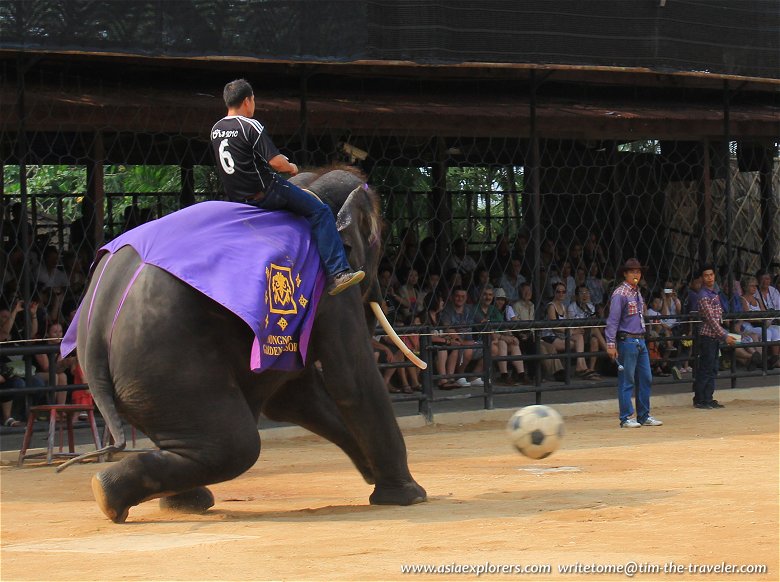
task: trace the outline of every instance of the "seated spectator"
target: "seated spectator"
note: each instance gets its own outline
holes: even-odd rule
[[[561,281],[566,285],[566,290],[565,305],[568,306],[574,299],[576,288],[576,284],[572,269],[572,265],[569,261],[565,261],[562,266],[561,273],[560,272]]]
[[[488,269],[480,265],[477,268],[474,273],[474,278],[472,283],[469,288],[467,300],[469,304],[474,305],[479,303],[483,290],[488,287],[492,287],[490,281]]]
[[[583,245],[576,241],[570,246],[567,261],[572,265],[572,269],[576,272],[581,266],[584,270],[584,265],[585,263],[583,253]]]
[[[409,366],[407,367],[399,368],[399,373],[402,383],[402,389],[405,393],[409,393],[422,390],[419,375],[419,369],[415,366]],[[403,342],[411,352],[420,357],[420,341],[419,334],[400,335]],[[416,326],[421,326],[421,317],[415,316],[412,321],[405,324],[409,325]],[[421,308],[425,308],[424,307],[421,300]]]
[[[442,291],[441,295],[445,298],[450,298],[453,290],[457,287],[461,287],[464,286],[462,275],[456,269],[450,269],[446,274],[444,283],[441,287]]]
[[[681,335],[685,327],[676,316],[682,314],[682,303],[678,295],[679,283],[666,278],[663,285],[661,299],[662,302],[660,312],[664,317],[660,322],[661,330],[666,337],[672,337]],[[682,343],[679,339],[671,339],[667,341],[670,355],[674,352],[679,354],[683,354]],[[680,373],[690,371],[687,360],[682,360],[680,364],[671,366],[671,371],[677,378]]]
[[[42,260],[37,273],[36,286],[41,286],[52,289],[53,293],[57,295],[64,293],[69,284],[68,277],[64,271],[58,267],[59,257],[59,252],[55,246],[49,245],[44,250]]]
[[[692,276],[687,289],[684,306],[684,313],[694,313],[698,312],[698,298],[703,284],[701,272],[695,272]]]
[[[531,321],[535,320],[535,306],[532,300],[532,292],[531,283],[525,282],[519,286],[519,299],[515,301],[512,305],[513,310],[515,314],[515,318],[519,320]]]
[[[89,265],[85,267],[77,254],[72,251],[66,251],[63,255],[63,268],[65,273],[68,278],[68,284],[66,288],[66,295],[71,299],[79,300],[86,284]]]
[[[770,273],[767,272],[758,274],[758,287],[753,296],[758,299],[763,311],[767,311],[780,310],[780,291],[771,285],[772,277]]]
[[[383,310],[389,322],[394,323],[398,315],[400,304],[396,298],[398,295],[397,290],[393,282],[392,269],[387,266],[383,266],[379,270],[378,277],[380,292],[383,299]]]
[[[467,254],[467,247],[466,242],[463,238],[459,237],[452,244],[452,252],[445,266],[445,272],[455,269],[465,280],[469,279],[477,266],[476,262],[472,257]]]
[[[421,286],[421,290],[424,295],[430,292],[434,292],[443,293],[443,287],[444,285],[439,272],[435,270],[429,270],[427,276],[423,281]]]
[[[19,318],[23,313],[24,305],[22,300],[17,300],[10,309],[5,305],[0,306],[0,342],[7,343],[19,339],[24,339],[23,335],[15,325]],[[2,418],[3,426],[10,427],[22,426],[26,415],[24,411],[25,400],[23,396],[15,398],[11,396],[5,398],[0,398],[2,405]],[[12,367],[10,358],[6,356],[0,356],[0,389],[27,388],[28,384],[18,371]],[[36,387],[44,385],[33,377],[29,383],[29,387]],[[18,413],[14,419],[14,406]],[[30,307],[34,310],[35,306]]]
[[[520,267],[516,271],[527,279],[531,273],[531,269],[528,263],[527,258],[528,236],[523,233],[518,233],[514,241],[512,253],[513,259],[520,261]]]
[[[499,280],[502,274],[508,272],[512,257],[507,237],[502,234],[497,237],[494,249],[490,254],[487,261],[488,266],[491,274],[491,278],[495,281]]]
[[[505,291],[508,304],[518,300],[520,296],[520,285],[527,280],[520,274],[521,260],[513,258],[510,263],[506,272],[501,274],[498,286]]]
[[[21,299],[16,299],[10,307],[6,305],[0,305],[0,341],[8,342],[19,341],[32,338],[36,338],[38,334],[39,323],[44,323],[46,319],[40,320],[40,310],[38,301],[34,300],[29,303],[28,309],[30,316],[30,323],[29,338],[25,337],[25,326],[24,301]]]
[[[418,252],[418,241],[417,234],[412,227],[407,227],[402,232],[400,245],[398,251],[393,260],[394,271],[397,273],[406,272],[414,267],[414,263],[417,258]]]
[[[25,425],[24,421],[15,419],[12,412],[15,402],[19,402],[23,399],[15,399],[13,396],[3,397],[2,394],[5,389],[16,389],[26,387],[24,379],[17,376],[15,371],[8,365],[8,358],[4,356],[0,358],[0,405],[2,409],[2,425],[6,427],[20,427]]]
[[[65,372],[77,360],[73,357],[62,358],[61,354],[57,352],[54,358],[55,374],[55,386],[66,386],[68,382]],[[50,359],[48,354],[35,354],[34,359],[37,371],[36,376],[47,385],[49,385],[50,377]],[[48,341],[49,344],[59,345],[63,334],[62,326],[57,322],[50,322],[44,336]],[[55,404],[65,404],[68,396],[67,391],[57,391],[55,394]]]
[[[551,266],[558,266],[560,259],[557,248],[554,241],[550,238],[546,238],[543,242],[540,250],[541,266],[549,270]]]
[[[432,328],[431,342],[434,346],[441,347],[453,345],[453,339],[451,335],[446,335],[441,324],[440,316],[445,304],[444,299],[435,293],[429,293],[424,298],[423,324]],[[459,351],[436,350],[435,355],[435,373],[440,376],[454,374],[459,356]],[[437,384],[440,389],[447,390],[461,387],[452,379],[440,379]]]
[[[521,298],[512,305],[517,321],[537,321],[535,304],[533,300],[533,291],[530,283],[521,283],[520,292]],[[550,358],[541,361],[545,377],[563,381],[563,366],[558,358]],[[531,354],[537,354],[536,341],[536,333],[532,330],[516,332],[521,346],[524,353]],[[542,354],[552,355],[558,352],[546,341],[541,341],[539,348]],[[535,364],[530,362],[529,367]]]
[[[399,289],[394,298],[399,304],[399,314],[406,322],[410,321],[421,312],[423,295],[418,286],[419,277],[417,271],[412,268],[402,276],[403,284]]]
[[[661,314],[667,317],[660,322],[669,335],[674,335],[680,323],[675,317],[668,317],[669,316],[676,316],[682,313],[682,305],[678,295],[678,285],[668,279],[664,281],[661,298]]]
[[[729,283],[728,278],[723,278],[721,287],[718,294],[723,313],[738,313],[742,311],[741,293],[738,293],[733,284]]]
[[[507,295],[504,289],[500,287],[494,289],[494,305],[499,312],[501,313],[503,321],[514,321],[517,317],[513,307],[509,303]]]
[[[453,326],[471,323],[473,319],[471,306],[467,305],[467,291],[461,287],[457,287],[452,291],[451,300],[445,307],[441,314],[441,322],[449,334],[451,345],[456,346],[468,346],[464,349],[458,350],[459,354],[454,370],[447,374],[454,374],[463,373],[473,358],[481,362],[482,351],[475,342],[469,329],[455,328]],[[456,379],[456,384],[460,387],[467,387],[471,385],[479,386],[484,383],[478,378],[471,383],[464,377]]]
[[[597,307],[603,307],[604,303],[605,291],[604,282],[601,275],[598,263],[591,263],[584,283],[587,285],[590,292],[592,303]]]
[[[557,353],[567,353],[567,347],[577,353],[584,353],[584,335],[581,330],[575,329],[570,332],[569,346],[566,345],[564,329],[550,329],[542,336],[542,340],[550,345]],[[563,283],[559,283],[554,287],[555,297],[547,306],[547,320],[551,321],[566,320],[568,316],[564,302],[566,294],[566,288]],[[587,366],[584,358],[578,357],[575,361],[575,371],[577,376],[586,379],[600,379],[599,375]]]
[[[60,321],[62,317],[61,307],[65,296],[62,292],[57,292],[57,289],[46,287],[38,287],[35,297],[38,305],[38,316],[39,322],[38,333],[35,337],[42,337],[45,330],[45,326],[42,322]]]
[[[511,321],[516,318],[511,306],[507,304],[506,294],[502,288],[492,290],[487,288],[483,293],[481,301],[475,311],[475,323]],[[519,340],[510,332],[496,332],[491,334],[491,354],[495,357],[517,356],[522,355]],[[500,374],[500,381],[504,383],[527,382],[523,360],[510,361],[515,372],[515,378],[509,377],[507,361],[497,361],[496,365]]]
[[[404,362],[404,357],[399,349],[394,352],[392,348],[382,342],[380,336],[374,336],[371,341],[375,360],[378,364],[392,364]],[[393,377],[401,368],[390,367],[390,368],[380,369],[388,392],[393,393],[400,393],[402,392],[411,393],[412,391],[404,381],[400,383],[408,389],[397,388],[391,383]]]
[[[576,297],[576,288],[581,285],[587,285],[587,271],[584,265],[579,265],[581,266],[575,268],[574,274],[575,292],[575,299]]]
[[[426,237],[420,244],[419,253],[414,263],[414,267],[417,271],[421,281],[426,281],[431,272],[441,273],[441,265],[438,258],[436,248],[436,243],[434,237]]]
[[[745,367],[750,371],[754,370],[756,367],[762,363],[762,351],[760,347],[755,347],[748,345],[754,341],[754,336],[748,333],[742,333],[739,341],[735,345],[722,348],[721,353],[723,357],[723,365],[727,367],[731,365],[730,351],[733,350],[736,363]],[[728,297],[730,286],[726,278],[719,294],[723,314],[742,313],[742,300],[740,296],[734,295],[730,298]],[[744,322],[739,320],[729,320],[722,323],[731,332],[742,329]],[[735,298],[740,303],[734,302]]]
[[[653,375],[661,377],[674,373],[676,379],[680,379],[680,370],[669,364],[669,358],[677,349],[667,338],[674,333],[671,328],[662,317],[663,301],[660,296],[656,294],[649,301],[647,309],[647,319],[648,347]]]
[[[742,285],[744,292],[741,298],[743,312],[756,312],[765,311],[764,306],[761,301],[760,297],[758,281],[756,277],[746,277]],[[751,320],[747,319],[741,321],[740,330],[743,336],[747,336],[751,337],[756,341],[763,341],[763,322],[759,320]],[[780,346],[768,346],[768,368],[775,368],[780,362],[780,357],[778,357],[778,353]],[[767,325],[766,334],[766,340],[774,342],[776,341],[780,342],[780,326],[776,325]]]
[[[595,263],[601,265],[607,265],[607,257],[595,233],[591,233],[587,238],[583,247],[583,259],[587,264],[591,264]]]
[[[591,319],[603,316],[590,300],[590,291],[586,284],[582,284],[577,287],[575,294],[575,300],[570,303],[567,309],[568,319]],[[607,347],[605,338],[601,329],[597,327],[580,328],[584,336],[584,344],[589,346],[589,351],[594,352],[603,351],[606,355]],[[595,370],[597,356],[590,356],[588,370]],[[596,379],[592,373],[589,379]]]

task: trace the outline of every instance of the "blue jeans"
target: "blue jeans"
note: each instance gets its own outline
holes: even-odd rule
[[[643,423],[650,414],[650,402],[652,375],[648,351],[646,345],[645,340],[636,338],[627,338],[617,342],[618,354],[618,361],[623,365],[624,370],[618,372],[618,394],[620,421],[623,422],[634,414],[634,408],[632,404],[632,396],[636,390],[636,410],[638,422]]]
[[[719,340],[703,335],[699,335],[696,344],[698,357],[697,358],[696,372],[693,384],[694,398],[693,400],[694,404],[707,404],[712,402],[715,388],[715,382],[718,371]]]
[[[316,244],[325,272],[329,279],[337,274],[350,269],[349,263],[340,237],[336,228],[334,216],[329,206],[321,202],[318,198],[278,176],[275,176],[262,199],[251,204],[269,210],[288,210],[305,218],[310,224],[313,238]]]

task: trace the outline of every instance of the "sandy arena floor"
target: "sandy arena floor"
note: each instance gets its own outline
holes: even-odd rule
[[[582,570],[637,566],[636,580],[780,580],[778,530],[778,400],[730,402],[725,410],[699,411],[686,406],[654,410],[666,426],[619,431],[613,414],[566,417],[567,435],[562,449],[544,461],[528,460],[510,449],[501,421],[405,430],[412,472],[429,493],[429,503],[408,507],[371,507],[366,502],[371,491],[338,448],[313,437],[268,442],[255,468],[236,480],[214,486],[217,505],[204,516],[192,516],[162,512],[154,500],[131,510],[127,524],[115,526],[98,511],[88,484],[98,465],[79,465],[57,475],[51,467],[2,467],[1,532],[1,580],[313,580],[478,579],[476,571],[461,575],[458,570],[478,567],[488,570],[480,580],[622,580],[625,573],[588,574]],[[766,574],[692,573],[688,565],[766,567]],[[404,564],[449,568],[449,574],[402,574]],[[581,573],[562,574],[558,568],[580,562]],[[523,567],[551,568],[550,573],[520,573]],[[495,572],[500,567],[512,568],[510,573]]]

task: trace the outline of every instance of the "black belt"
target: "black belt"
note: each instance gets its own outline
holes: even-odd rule
[[[619,332],[618,334],[618,338],[622,340],[623,339],[629,338],[636,339],[645,339],[645,334],[634,334],[623,332]]]

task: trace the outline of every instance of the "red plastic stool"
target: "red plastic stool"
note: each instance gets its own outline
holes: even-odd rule
[[[100,440],[94,416],[94,407],[90,405],[68,404],[57,404],[53,405],[39,405],[30,407],[22,447],[19,454],[18,466],[22,466],[25,459],[46,456],[47,464],[51,464],[54,457],[76,457],[73,429],[73,419],[74,415],[85,412],[88,417],[96,449],[100,449]],[[48,412],[49,418],[48,444],[46,453],[37,453],[27,454],[32,436],[36,413]],[[54,437],[58,424],[60,436],[59,452],[54,452]],[[67,427],[69,452],[63,452],[63,431]],[[65,420],[58,417],[61,412]]]

